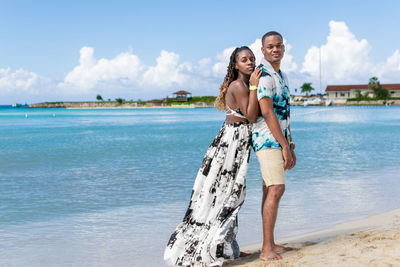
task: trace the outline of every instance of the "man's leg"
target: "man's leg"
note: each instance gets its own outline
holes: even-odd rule
[[[267,188],[266,186],[263,186],[263,199],[262,210],[263,232],[263,244],[261,253],[260,258],[264,260],[277,260],[283,258],[274,251],[278,249],[274,242],[274,229],[277,216],[278,206],[279,208],[279,202],[285,190],[285,184],[281,184],[279,185],[272,185]]]

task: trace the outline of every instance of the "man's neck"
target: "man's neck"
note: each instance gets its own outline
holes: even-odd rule
[[[268,61],[264,56],[264,60],[268,62],[273,68],[275,71],[279,73],[281,61],[277,62],[272,62]]]
[[[277,73],[279,73],[280,67],[280,62],[269,62],[273,68]]]

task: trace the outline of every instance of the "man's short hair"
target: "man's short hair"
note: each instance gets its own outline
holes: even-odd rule
[[[262,46],[264,46],[264,42],[265,38],[269,37],[270,36],[276,35],[281,37],[281,38],[283,42],[283,38],[281,34],[275,31],[271,31],[267,32],[267,33],[263,35],[262,40]]]

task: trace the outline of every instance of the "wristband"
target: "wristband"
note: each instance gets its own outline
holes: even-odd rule
[[[295,148],[295,143],[294,145],[293,141],[290,141],[289,147],[290,145],[290,148],[293,144],[293,151]]]
[[[255,90],[259,89],[257,88],[259,87],[253,85],[249,87],[249,89],[250,91]]]

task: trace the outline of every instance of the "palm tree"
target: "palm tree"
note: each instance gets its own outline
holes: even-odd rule
[[[306,93],[307,97],[308,96],[308,92],[310,92],[314,90],[314,88],[310,85],[313,83],[302,83],[304,84],[300,87],[301,89],[301,93]]]
[[[99,101],[103,101],[103,99],[101,95],[99,93],[96,97],[97,100]]]
[[[382,87],[378,78],[374,76],[369,79],[368,87],[373,90],[376,98],[379,99],[386,99],[389,97],[389,93],[387,89],[383,88]]]
[[[374,76],[369,79],[368,87],[374,91],[374,92],[379,89],[381,88],[380,82],[378,78]]]

